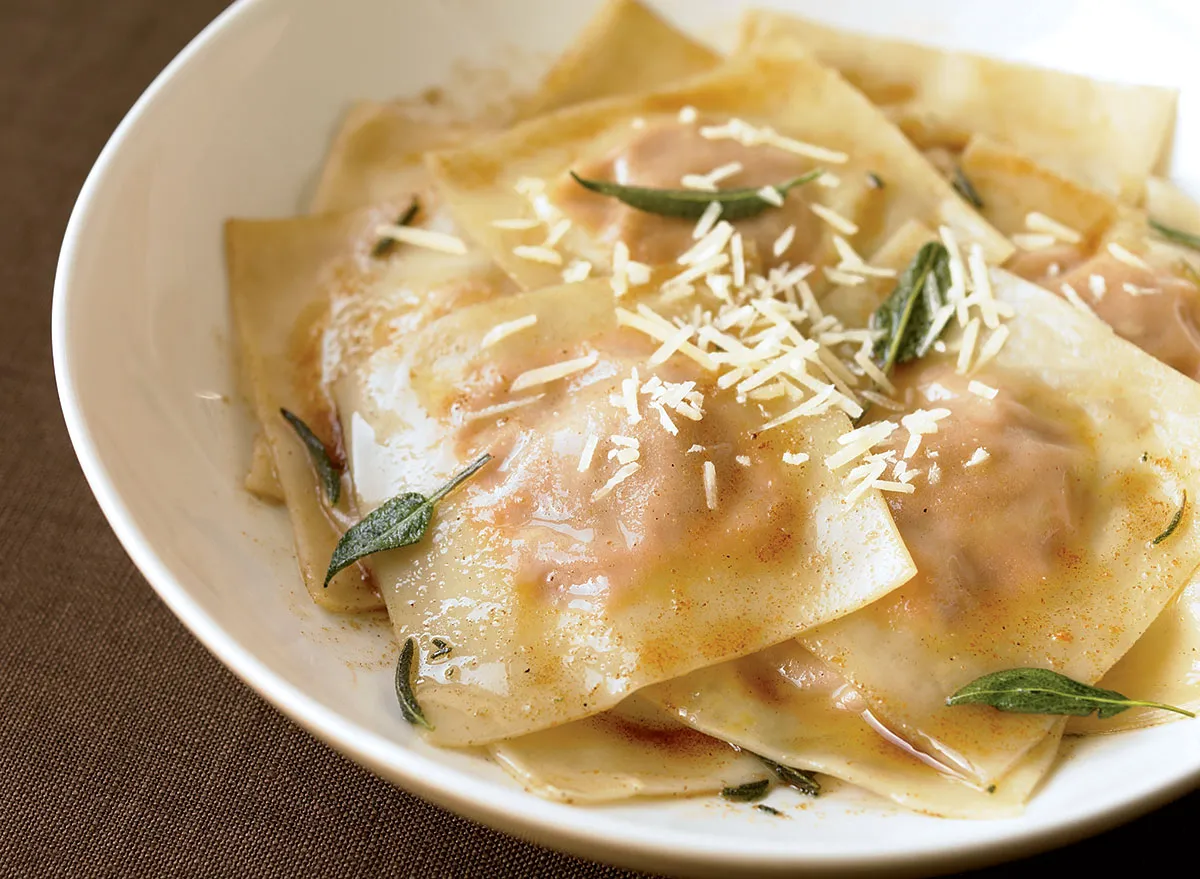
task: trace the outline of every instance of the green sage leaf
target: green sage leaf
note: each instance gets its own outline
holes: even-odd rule
[[[1200,236],[1185,232],[1150,218],[1149,223],[1150,228],[1163,238],[1194,250],[1200,251]]]
[[[1161,543],[1171,536],[1177,528],[1181,521],[1187,505],[1187,493],[1185,489],[1182,493],[1181,503],[1165,530],[1152,540],[1152,544],[1157,545]]]
[[[759,195],[760,188],[737,188],[713,192],[687,189],[663,189],[624,185],[613,182],[592,180],[581,177],[572,171],[571,175],[575,181],[588,190],[616,199],[637,210],[662,216],[697,220],[713,201],[721,205],[720,218],[732,221],[752,217],[774,206]],[[817,169],[772,187],[783,199],[791,189],[813,181],[824,173],[823,169]]]
[[[981,210],[984,206],[983,201],[969,179],[962,170],[961,167],[956,166],[951,181],[954,189],[958,192],[960,196],[975,208]]]
[[[736,786],[723,788],[719,795],[724,799],[734,802],[755,802],[765,797],[771,785],[770,779],[763,779]]]
[[[760,755],[755,755],[774,773],[780,782],[796,789],[803,793],[814,797],[819,795],[821,791],[821,786],[813,773],[784,765],[773,761]]]
[[[941,333],[931,334],[937,313],[946,303],[946,292],[950,286],[948,250],[939,242],[929,242],[923,246],[898,280],[894,290],[872,315],[870,325],[872,329],[884,331],[884,335],[876,342],[874,350],[875,360],[885,374],[895,365],[923,357]]]
[[[397,664],[395,679],[396,694],[403,716],[410,724],[422,726],[428,729],[434,729],[423,713],[413,692],[412,685],[412,668],[417,648],[416,638],[409,636],[403,646]]]
[[[338,572],[367,555],[412,544],[420,540],[429,526],[436,503],[480,469],[492,456],[486,453],[454,476],[444,485],[428,497],[415,492],[407,492],[389,500],[353,526],[342,536],[334,550],[324,582],[326,586]]]
[[[983,704],[1008,712],[1054,715],[1086,716],[1094,712],[1103,720],[1136,706],[1157,708],[1193,717],[1193,713],[1184,709],[1160,703],[1132,700],[1120,693],[1084,684],[1051,670],[1040,668],[1017,668],[982,676],[959,690],[946,700],[946,705]]]
[[[371,252],[371,256],[377,259],[389,255],[394,249],[398,243],[396,239],[384,236],[375,245]],[[415,218],[419,210],[419,201],[414,197],[408,208],[398,217],[395,226],[408,226]]]
[[[291,426],[305,446],[316,469],[330,504],[335,506],[340,499],[341,481],[341,472],[328,453],[326,445],[297,415],[281,407],[280,414]]]
[[[869,187],[873,189],[881,189],[885,188],[885,182],[876,172],[869,172],[866,174]]]

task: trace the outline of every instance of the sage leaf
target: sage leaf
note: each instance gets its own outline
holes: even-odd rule
[[[879,190],[885,188],[885,183],[881,177],[875,172],[868,172],[866,176],[870,188]]]
[[[783,812],[770,806],[763,804],[759,804],[754,806],[755,809],[776,817],[780,817],[787,818],[788,816]]]
[[[330,505],[336,505],[340,499],[341,481],[341,470],[333,461],[324,442],[297,415],[282,407],[279,412],[291,426],[306,447],[319,476]]]
[[[384,236],[376,243],[371,252],[372,257],[378,259],[389,255],[394,249],[398,243],[396,239]],[[409,206],[398,218],[395,225],[400,226],[408,226],[415,218],[419,210],[419,201],[414,197]]]
[[[1150,218],[1149,223],[1150,228],[1163,238],[1194,250],[1200,251],[1200,236],[1185,232]]]
[[[721,797],[732,802],[755,802],[764,798],[769,790],[771,783],[770,779],[764,779],[722,789],[720,793]]]
[[[923,246],[898,280],[895,289],[871,316],[871,329],[884,331],[884,335],[875,343],[874,354],[876,362],[885,374],[895,365],[923,357],[941,334],[932,332],[938,311],[946,304],[946,293],[950,284],[948,250],[939,242],[929,242]]]
[[[946,705],[985,704],[1007,712],[1054,715],[1086,716],[1094,712],[1103,720],[1136,706],[1157,708],[1193,717],[1193,713],[1184,709],[1160,703],[1132,700],[1120,693],[1084,684],[1051,670],[1040,668],[1017,668],[982,676],[959,690],[946,700]]]
[[[571,176],[578,184],[591,191],[616,199],[637,210],[662,216],[689,219],[699,219],[711,202],[721,204],[720,218],[732,221],[752,217],[775,205],[763,199],[759,192],[761,188],[737,188],[713,192],[687,189],[663,189],[624,185],[613,182],[586,179],[571,171]],[[817,169],[772,187],[782,199],[791,189],[813,181],[824,173],[823,169]]]
[[[335,574],[367,555],[416,543],[422,538],[430,523],[435,505],[443,498],[487,463],[493,457],[486,453],[455,475],[444,485],[428,497],[416,492],[407,492],[387,501],[353,526],[342,536],[334,550],[324,582],[326,587]]]
[[[803,793],[814,797],[819,795],[821,791],[821,786],[813,773],[784,765],[773,761],[760,755],[755,755],[774,773],[780,782],[796,789]]]
[[[432,637],[431,642],[435,649],[430,655],[430,660],[435,660],[449,655],[452,651],[453,647],[447,640],[439,637]]]
[[[1152,544],[1157,545],[1161,543],[1171,536],[1177,528],[1181,521],[1187,505],[1187,493],[1185,489],[1182,493],[1181,503],[1165,530],[1152,540]]]
[[[412,690],[412,668],[417,646],[416,638],[409,636],[403,646],[396,666],[395,685],[396,695],[404,718],[411,724],[433,729],[420,707]]]
[[[953,188],[959,193],[959,195],[976,209],[982,209],[984,204],[976,189],[960,167],[956,166],[951,180]]]

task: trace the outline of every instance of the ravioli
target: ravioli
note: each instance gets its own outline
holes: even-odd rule
[[[390,334],[410,332],[455,306],[508,292],[512,284],[476,252],[457,256],[415,248],[387,260],[369,256],[378,238],[377,227],[394,220],[400,206],[384,205],[355,212],[284,220],[233,220],[226,226],[226,248],[230,293],[242,366],[278,481],[272,485],[268,463],[260,450],[252,478],[268,496],[278,488],[293,524],[300,568],[313,601],[330,610],[348,612],[377,609],[383,604],[368,571],[360,566],[345,570],[325,586],[323,580],[328,561],[352,510],[331,511],[322,502],[321,489],[304,446],[278,410],[286,408],[297,415],[334,450],[341,446],[341,428],[325,388],[332,377],[329,356],[334,353],[345,368],[365,349],[385,342]],[[323,333],[330,320],[349,328],[339,338],[344,348],[335,353],[322,348]],[[432,195],[426,194],[427,214],[441,223]]]
[[[1200,379],[1200,292],[1186,252],[1150,233],[1145,212],[1128,207],[1059,175],[1008,148],[976,138],[963,155],[963,167],[974,180],[984,201],[983,214],[1022,248],[1006,265],[1015,273],[1069,298],[1110,324],[1118,334],[1185,375]],[[1163,184],[1158,184],[1158,203],[1169,200],[1172,207],[1164,212],[1174,216],[1180,211],[1181,197],[1167,198]]]
[[[1144,185],[1165,154],[1174,122],[1178,93],[1173,89],[1099,81],[1074,74],[832,28],[813,21],[756,9],[744,17],[740,51],[754,53],[765,51],[805,52],[836,69],[878,106],[923,150],[943,149],[957,155],[976,134],[1010,144],[1048,167],[1135,205],[1140,202]]]
[[[545,116],[464,148],[431,154],[428,163],[461,224],[525,290],[559,283],[566,266],[583,263],[598,275],[612,272],[616,242],[626,244],[632,261],[649,267],[670,266],[691,246],[694,221],[647,214],[585,190],[568,176],[571,171],[628,185],[678,189],[685,174],[703,177],[732,167],[736,173],[721,180],[722,186],[754,188],[777,184],[820,167],[829,172],[828,185],[811,184],[790,191],[780,207],[734,223],[748,260],[765,272],[778,266],[806,261],[832,269],[837,261],[834,235],[853,236],[860,252],[873,251],[910,217],[951,226],[997,261],[1009,255],[1013,247],[978,217],[882,114],[831,70],[803,57],[755,56],[732,60],[708,75],[650,94],[595,102]]]
[[[404,344],[383,348],[333,386],[361,509],[368,510],[402,490],[427,490],[486,450],[497,460],[441,505],[428,545],[379,554],[370,561],[399,636],[442,637],[456,646],[448,662],[423,661],[414,691],[434,727],[429,737],[442,745],[478,744],[530,732],[606,710],[642,686],[762,648],[876,600],[912,575],[911,563],[877,492],[846,504],[836,481],[820,469],[784,465],[784,451],[823,453],[849,425],[836,411],[806,421],[804,433],[787,427],[753,436],[763,416],[728,394],[714,394],[714,376],[680,355],[647,372],[674,390],[694,381],[704,418],[652,414],[631,423],[621,386],[657,347],[642,334],[618,326],[608,285],[594,281],[495,300],[450,314]],[[583,359],[578,372],[523,393],[509,391],[521,374]],[[532,314],[537,324],[482,349],[487,332]],[[589,435],[602,441],[588,467],[578,468]],[[632,447],[642,463],[621,480]],[[712,467],[712,493],[703,473]]]
[[[1013,307],[1007,341],[989,362],[964,377],[955,371],[956,351],[929,355],[916,366],[897,370],[895,381],[907,409],[947,409],[941,429],[923,438],[923,453],[909,462],[938,477],[912,494],[890,496],[889,504],[920,572],[913,581],[862,612],[803,634],[800,641],[859,688],[876,714],[905,740],[979,785],[1002,779],[1057,723],[1051,716],[1003,714],[981,706],[945,707],[945,697],[985,673],[1026,666],[1049,667],[1079,681],[1096,682],[1136,642],[1200,563],[1200,535],[1187,515],[1167,543],[1150,542],[1166,527],[1195,477],[1200,388],[1115,337],[1105,325],[1040,288],[999,271],[994,273],[996,301]],[[1156,401],[1171,400],[1169,411]]]
[[[719,64],[720,56],[674,27],[639,0],[607,0],[587,27],[551,68],[534,94],[521,103],[518,118],[529,119],[569,106],[607,97],[650,91],[675,81],[703,74]]]
[[[403,197],[426,184],[420,162],[427,151],[461,145],[511,123],[515,119],[527,119],[585,101],[654,89],[707,71],[717,64],[719,56],[679,31],[637,0],[607,0],[583,33],[549,71],[535,92],[508,109],[473,115],[421,101],[359,102],[345,116],[328,153],[310,208],[312,212],[347,210]]]
[[[1200,535],[1184,492],[1196,484],[1200,363],[1200,289],[1195,256],[1151,232],[1146,215],[1195,233],[1200,209],[1152,173],[1167,143],[1176,95],[842,32],[768,12],[749,13],[736,56],[725,60],[635,0],[609,0],[531,97],[469,117],[446,95],[352,106],[333,143],[306,219],[229,222],[226,233],[231,297],[247,385],[263,429],[245,485],[265,500],[283,500],[294,525],[300,568],[313,599],[328,611],[387,609],[398,637],[418,645],[409,685],[437,746],[481,746],[523,785],[547,798],[586,803],[706,792],[766,777],[760,757],[835,776],[911,808],[947,817],[1016,815],[1052,765],[1063,732],[1106,732],[1164,719],[1139,709],[1103,721],[944,706],[945,697],[985,672],[1042,666],[1146,700],[1200,702]],[[431,493],[473,460],[483,466],[444,498],[414,546],[372,552],[323,585],[338,537],[402,492]],[[911,313],[931,322],[914,363],[870,317],[931,237],[947,245],[949,289],[927,286]],[[341,472],[342,499],[329,503],[313,459],[281,408],[309,424]],[[592,189],[642,187],[640,208]],[[961,169],[982,198],[962,198],[946,179]]]
[[[639,796],[674,796],[713,792],[770,777],[763,762],[731,745],[687,727],[636,694],[602,714],[492,744],[488,749],[495,760],[525,785],[547,798],[571,802],[605,802]]]
[[[665,707],[693,728],[785,765],[831,775],[912,809],[948,817],[993,818],[1016,815],[1052,764],[1057,749],[1062,722],[990,791],[973,786],[902,740],[873,716],[862,696],[831,668],[793,640],[742,659],[701,670],[646,690],[643,697]]]

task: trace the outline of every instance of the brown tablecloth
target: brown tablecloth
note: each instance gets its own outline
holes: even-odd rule
[[[614,877],[635,875],[563,856],[488,830],[429,805],[369,775],[280,716],[216,662],[166,609],[127,559],[89,494],[72,453],[58,408],[50,356],[50,301],[56,255],[73,200],[105,139],[153,76],[224,6],[223,0],[0,0],[0,678],[0,876],[209,876]],[[1189,858],[1192,822],[1200,815],[1200,793],[1119,830],[1019,866],[1082,870],[1112,866],[1139,852],[1149,867],[1173,850]]]

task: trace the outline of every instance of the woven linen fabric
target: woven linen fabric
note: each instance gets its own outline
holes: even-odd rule
[[[50,355],[50,301],[55,261],[71,205],[102,144],[142,90],[179,49],[222,9],[218,0],[0,0],[0,425],[0,877],[468,877],[631,877],[635,874],[565,856],[481,827],[424,802],[368,774],[280,716],[216,662],[167,610],[127,559],[87,490],[59,415]],[[1126,854],[1176,851],[1200,811],[1200,794],[1194,794],[1129,826],[1021,864],[1018,869],[1093,869],[1121,863]],[[1005,867],[978,875],[1006,875]]]

